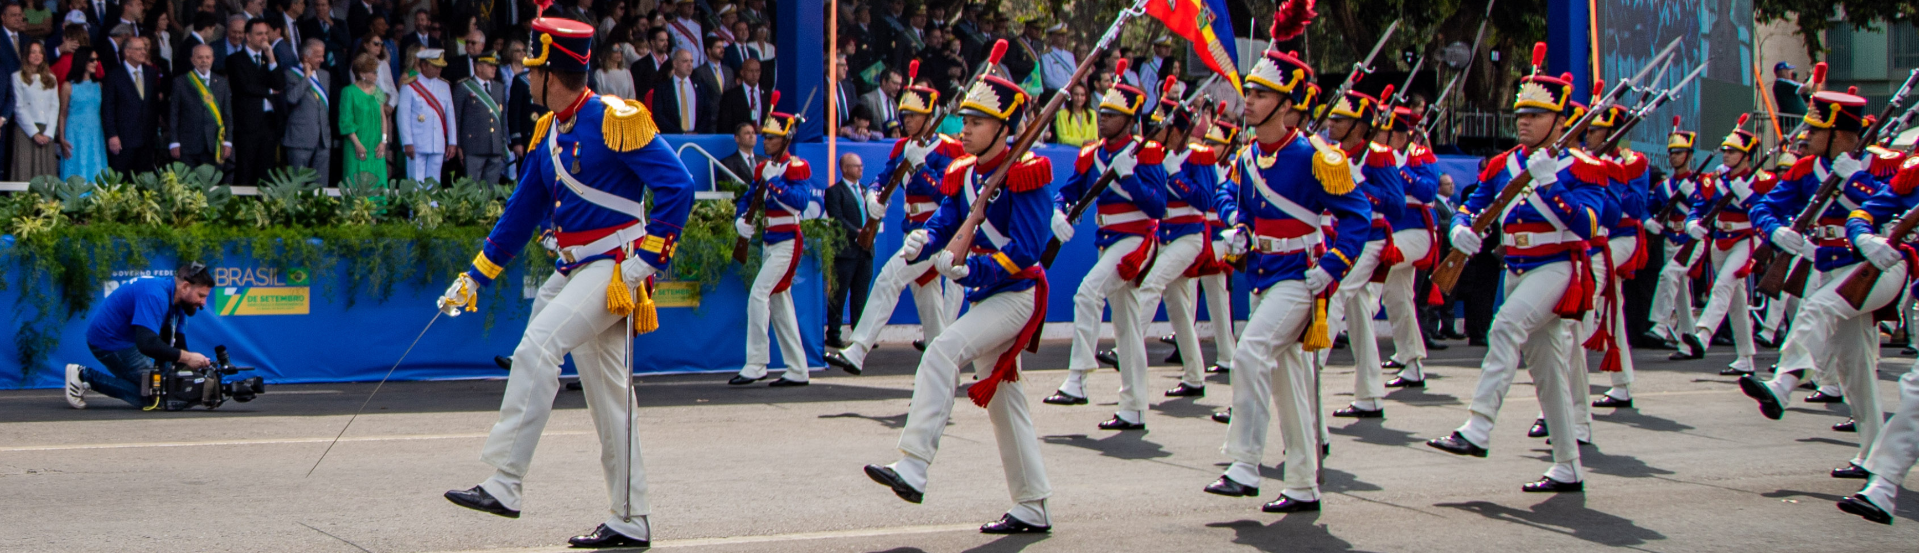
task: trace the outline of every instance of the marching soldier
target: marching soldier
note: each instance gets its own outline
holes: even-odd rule
[[[1847,465],[1830,471],[1834,478],[1865,478],[1871,474],[1863,466],[1884,423],[1876,389],[1878,336],[1870,314],[1893,301],[1901,294],[1907,273],[1900,249],[1873,232],[1904,210],[1886,206],[1876,214],[1859,209],[1883,187],[1868,168],[1873,159],[1854,159],[1852,152],[1864,127],[1865,98],[1846,93],[1823,91],[1813,94],[1805,120],[1809,129],[1807,152],[1751,210],[1752,221],[1781,252],[1813,261],[1820,274],[1817,288],[1807,292],[1782,349],[1781,363],[1773,379],[1764,382],[1751,375],[1740,377],[1741,391],[1759,403],[1761,414],[1776,421],[1783,416],[1785,403],[1810,368],[1835,372],[1859,435],[1860,451]],[[1802,235],[1789,225],[1831,174],[1842,180],[1838,192],[1821,213],[1813,236]],[[1863,260],[1885,270],[1862,305],[1855,307],[1837,293],[1840,285],[1861,266]],[[1848,215],[1865,215],[1858,230],[1849,229]],[[1778,263],[1793,262],[1792,258],[1775,259]],[[1800,347],[1805,355],[1792,355]]]
[[[458,141],[467,176],[484,183],[495,183],[501,178],[507,148],[507,126],[502,107],[506,99],[503,85],[496,80],[498,58],[490,51],[474,58],[474,75],[460,81],[453,91],[454,103],[460,132]]]
[[[902,290],[910,288],[922,329],[923,339],[928,342],[936,338],[958,313],[946,310],[941,278],[928,260],[913,261],[901,256],[889,256],[873,283],[869,299],[853,331],[850,342],[842,349],[825,351],[824,358],[827,363],[858,375],[862,369],[865,358],[877,341],[879,333],[893,312]],[[911,169],[913,173],[905,177],[901,188],[905,195],[903,232],[908,235],[922,228],[934,215],[945,196],[941,194],[940,182],[950,164],[967,153],[958,140],[936,133],[928,141],[902,140],[896,142],[891,156],[875,184],[890,182],[896,172]],[[939,99],[938,90],[916,84],[902,89],[898,108],[905,137],[917,136],[926,125],[932,124],[931,115]],[[876,217],[884,216],[886,198],[880,198],[877,190],[868,192],[869,212]],[[945,243],[930,245],[942,249]]]
[[[1232,167],[1232,153],[1238,149],[1240,128],[1224,120],[1223,107],[1205,133],[1204,143],[1212,149],[1215,166],[1215,181],[1211,209],[1207,210],[1208,236],[1213,257],[1209,265],[1202,260],[1196,267],[1197,280],[1206,297],[1208,313],[1214,330],[1215,364],[1205,370],[1211,373],[1229,372],[1236,349],[1236,333],[1229,284],[1232,268],[1226,257],[1226,249],[1221,236],[1237,216],[1236,204],[1237,188],[1227,177]],[[1192,350],[1180,345],[1180,351],[1197,358],[1201,356],[1194,341]],[[1189,284],[1182,291],[1190,298],[1194,292],[1193,285]],[[1195,306],[1195,301],[1187,300],[1184,305]]]
[[[1697,136],[1695,132],[1679,129],[1679,118],[1675,116],[1673,129],[1668,136],[1668,160],[1675,173],[1651,189],[1651,205],[1661,206],[1662,212],[1654,215],[1665,218],[1648,219],[1645,227],[1649,236],[1657,236],[1665,241],[1664,251],[1672,258],[1663,260],[1650,314],[1652,336],[1666,343],[1678,343],[1686,330],[1695,327],[1689,271],[1693,260],[1676,258],[1678,251],[1690,238],[1684,229],[1692,207],[1690,201],[1703,174],[1694,172],[1694,152]]]
[[[980,527],[987,534],[1044,533],[1052,529],[1047,502],[1051,492],[1018,373],[1020,351],[1036,334],[1045,318],[1047,282],[1039,257],[1051,237],[1055,203],[1047,191],[1053,172],[1047,159],[1028,153],[1013,161],[1006,141],[1019,124],[1029,97],[1014,83],[989,75],[972,86],[959,110],[965,125],[959,139],[968,155],[951,162],[941,182],[941,192],[947,198],[924,227],[908,234],[899,255],[916,264],[927,260],[943,275],[966,287],[971,308],[929,343],[916,372],[914,391],[899,445],[903,457],[888,466],[866,465],[864,473],[908,502],[920,504],[927,489],[929,467],[937,453],[954,404],[959,366],[992,360],[992,371],[966,392],[972,402],[988,409],[1013,505],[1000,519]],[[971,253],[962,258],[928,245],[946,243],[960,229],[976,201],[986,201],[985,216],[973,236]],[[1001,189],[982,199],[981,188],[989,175],[1012,162]]]
[[[1898,489],[1919,457],[1919,363],[1900,379],[1900,404],[1890,420],[1885,423],[1862,466],[1869,474],[1866,484],[1859,492],[1838,502],[1841,510],[1881,524],[1891,524]],[[1900,168],[1883,189],[1849,217],[1847,230],[1857,243],[1862,238],[1876,243],[1887,239],[1877,233],[1899,217],[1919,205],[1919,157],[1909,157],[1900,164]],[[1889,272],[1879,278],[1883,284],[1895,277]],[[1910,266],[1902,272],[1910,276]],[[1902,258],[1900,266],[1910,262]],[[1884,267],[1876,259],[1874,265]],[[1903,284],[1903,279],[1892,282]]]
[[[1321,452],[1316,381],[1307,350],[1331,346],[1324,322],[1324,292],[1350,270],[1363,247],[1371,217],[1366,197],[1355,189],[1351,169],[1337,145],[1303,133],[1288,114],[1307,96],[1312,69],[1292,54],[1267,50],[1246,78],[1245,116],[1253,124],[1254,140],[1237,155],[1231,175],[1239,185],[1237,223],[1222,237],[1231,255],[1249,255],[1247,277],[1251,290],[1252,310],[1240,339],[1230,375],[1235,397],[1224,452],[1234,462],[1205,492],[1234,497],[1258,496],[1268,427],[1277,410],[1286,454],[1286,477],[1280,498],[1261,507],[1266,512],[1319,511],[1320,499],[1316,478]],[[1323,211],[1336,216],[1337,239],[1328,243],[1320,228]]]
[[[1710,254],[1709,265],[1715,272],[1707,303],[1689,334],[1681,336],[1685,346],[1696,355],[1702,355],[1722,321],[1730,322],[1737,360],[1720,373],[1728,376],[1750,374],[1755,371],[1753,357],[1755,353],[1751,320],[1747,313],[1748,292],[1746,282],[1752,271],[1751,251],[1757,236],[1750,214],[1752,208],[1776,185],[1777,179],[1772,173],[1754,168],[1752,158],[1759,144],[1759,137],[1737,126],[1721,143],[1723,168],[1716,173],[1700,180],[1695,189],[1685,229],[1691,239],[1709,241],[1702,244]],[[1708,228],[1702,218],[1722,194],[1735,195]]]
[[[458,120],[454,117],[450,84],[439,77],[446,64],[441,49],[423,49],[417,53],[419,76],[401,88],[397,111],[397,119],[401,141],[407,160],[408,179],[420,182],[440,177],[443,163],[449,157],[458,155]]]
[[[1151,117],[1155,130],[1148,140],[1161,144],[1165,151],[1161,165],[1165,176],[1163,192],[1166,202],[1165,217],[1159,222],[1157,239],[1161,245],[1156,258],[1141,279],[1137,292],[1141,334],[1151,321],[1164,296],[1169,321],[1177,341],[1195,354],[1182,359],[1182,378],[1178,386],[1164,393],[1165,397],[1203,397],[1205,381],[1195,326],[1196,311],[1188,282],[1200,264],[1216,264],[1205,213],[1211,212],[1217,180],[1214,153],[1211,148],[1193,143],[1194,114],[1174,96],[1170,86],[1162,88],[1162,95]]]
[[[1590,347],[1606,352],[1600,371],[1608,373],[1612,386],[1603,396],[1589,403],[1593,408],[1633,408],[1630,387],[1635,375],[1631,346],[1626,334],[1624,282],[1632,278],[1645,264],[1645,247],[1642,222],[1651,218],[1646,202],[1646,191],[1650,189],[1649,158],[1628,148],[1621,142],[1613,152],[1595,152],[1617,169],[1614,177],[1607,180],[1607,198],[1617,204],[1617,212],[1601,223],[1601,231],[1607,236],[1603,258],[1607,263],[1594,262],[1595,280],[1603,288],[1599,290],[1605,310],[1590,314],[1584,331],[1596,337]],[[1610,138],[1626,112],[1624,108],[1613,106],[1603,115],[1594,119],[1585,139],[1587,149],[1600,147]],[[1583,401],[1588,391],[1584,378],[1573,378],[1575,396]],[[1583,352],[1575,349],[1574,368],[1583,377],[1587,368]],[[1581,418],[1582,430],[1590,430],[1590,410],[1582,402],[1580,411],[1588,416]],[[1595,102],[1599,98],[1596,85]]]
[[[1398,264],[1403,257],[1394,245],[1389,219],[1405,216],[1405,183],[1393,152],[1389,147],[1372,141],[1374,124],[1379,117],[1379,101],[1368,94],[1349,91],[1332,104],[1326,134],[1342,151],[1350,166],[1347,171],[1370,205],[1369,227],[1362,231],[1365,246],[1352,260],[1351,267],[1336,286],[1328,308],[1328,328],[1333,334],[1345,329],[1355,361],[1355,397],[1349,406],[1334,411],[1333,416],[1351,418],[1383,418],[1384,385],[1379,352],[1372,322],[1378,311],[1378,296],[1369,290],[1373,275],[1381,268]],[[1322,366],[1330,355],[1330,348],[1317,353]]]
[[[1487,456],[1494,422],[1523,355],[1536,388],[1546,421],[1556,428],[1575,428],[1573,403],[1585,400],[1569,396],[1566,383],[1571,342],[1564,320],[1580,318],[1589,309],[1594,292],[1586,246],[1600,223],[1601,196],[1609,165],[1574,148],[1552,152],[1572,106],[1570,75],[1554,77],[1535,72],[1523,79],[1514,102],[1519,146],[1491,159],[1481,177],[1482,184],[1462,203],[1449,231],[1452,246],[1468,256],[1482,250],[1482,238],[1470,227],[1475,214],[1490,209],[1503,209],[1501,243],[1506,246],[1506,300],[1498,310],[1488,335],[1489,346],[1467,422],[1448,436],[1426,442],[1432,447],[1458,455]],[[1583,475],[1576,439],[1553,440],[1553,464],[1542,479],[1522,486],[1526,492],[1582,492]],[[1523,173],[1531,179],[1527,193],[1507,206],[1492,205],[1503,188]]]
[[[791,133],[795,132],[798,116],[773,111],[759,129],[767,155],[754,169],[755,184],[736,200],[735,228],[740,237],[750,239],[756,231],[754,221],[749,220],[751,204],[757,199],[762,202],[765,233],[761,268],[750,286],[747,304],[746,361],[740,373],[728,381],[728,385],[747,385],[769,377],[769,324],[778,338],[786,367],[785,374],[768,385],[772,387],[804,386],[810,384],[805,349],[799,329],[790,289],[803,252],[803,239],[800,222],[816,196],[807,160],[789,154]],[[776,94],[767,104],[776,108],[778,98]]]
[[[1132,134],[1144,102],[1144,93],[1131,85],[1117,84],[1106,91],[1100,100],[1098,122],[1101,139],[1082,148],[1076,164],[1075,175],[1055,194],[1059,212],[1052,219],[1053,234],[1062,244],[1070,242],[1075,230],[1065,213],[1110,171],[1116,176],[1097,196],[1098,259],[1081,282],[1074,298],[1074,340],[1066,379],[1056,393],[1042,400],[1047,404],[1074,405],[1089,403],[1084,384],[1086,376],[1098,367],[1097,350],[1103,303],[1110,304],[1116,345],[1115,357],[1122,376],[1118,413],[1099,427],[1110,430],[1142,430],[1146,406],[1146,363],[1139,300],[1134,281],[1150,267],[1155,249],[1158,220],[1165,216],[1163,153],[1161,145]]]
[[[543,44],[540,56],[526,60],[534,102],[562,108],[539,119],[533,134],[525,173],[471,269],[459,276],[437,305],[448,314],[475,309],[477,287],[494,283],[540,224],[550,216],[560,253],[556,272],[545,280],[524,337],[515,351],[498,422],[492,428],[481,457],[497,470],[481,485],[444,494],[455,505],[516,519],[522,510],[522,485],[558,389],[561,359],[573,352],[602,448],[601,463],[608,486],[611,516],[591,533],[568,540],[573,547],[644,547],[650,544],[649,505],[639,442],[632,437],[636,405],[631,389],[630,335],[658,326],[647,286],[650,277],[666,269],[693,201],[692,178],[665,140],[656,140],[651,114],[640,102],[600,96],[585,87],[594,29],[584,23],[543,17],[532,21],[533,44]],[[650,191],[650,210],[640,203]]]
[[[1398,216],[1389,216],[1387,220],[1392,230],[1392,242],[1400,254],[1400,260],[1388,268],[1381,298],[1393,335],[1395,353],[1380,366],[1386,369],[1398,369],[1398,374],[1383,385],[1387,388],[1424,388],[1423,360],[1427,354],[1424,336],[1418,320],[1419,301],[1415,287],[1417,272],[1430,269],[1437,260],[1435,210],[1440,175],[1436,157],[1428,147],[1413,140],[1412,132],[1420,123],[1421,117],[1415,110],[1397,105],[1385,126],[1387,146],[1391,148],[1404,178],[1404,210]]]

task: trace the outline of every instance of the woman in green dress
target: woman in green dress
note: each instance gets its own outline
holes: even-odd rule
[[[342,93],[339,130],[348,146],[344,158],[344,178],[355,185],[370,177],[375,186],[384,188],[387,182],[387,157],[389,130],[387,126],[385,93],[377,87],[378,60],[370,55],[363,54],[354,60],[352,67],[356,81]]]

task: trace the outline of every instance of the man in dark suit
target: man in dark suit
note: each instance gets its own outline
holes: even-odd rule
[[[235,166],[233,185],[255,185],[273,164],[275,149],[281,136],[273,122],[272,89],[269,79],[278,65],[269,48],[271,32],[265,19],[254,19],[245,26],[246,47],[229,55],[227,63],[228,80],[233,90],[233,105],[235,136]]]
[[[646,31],[649,44],[649,54],[632,63],[630,72],[634,80],[634,90],[641,95],[654,89],[665,76],[671,73],[671,60],[672,42],[671,35],[665,28],[655,27]]]
[[[373,2],[366,0],[344,0],[349,2],[347,12],[347,24],[349,37],[365,37],[368,33],[370,20],[376,16],[391,19],[390,15],[384,6],[377,5]]]
[[[18,3],[10,3],[0,7],[0,34],[4,35],[4,40],[0,40],[0,77],[8,77],[8,90],[0,94],[0,151],[11,151],[8,147],[12,133],[10,131],[15,109],[15,99],[11,84],[11,78],[21,67],[20,48],[32,40],[21,33],[25,26],[23,9]],[[6,155],[7,160],[0,160],[0,171],[6,170],[10,161],[11,155]]]
[[[734,128],[734,136],[737,148],[733,154],[721,159],[720,164],[738,178],[730,178],[724,173],[716,174],[716,178],[732,182],[743,188],[747,186],[754,177],[754,169],[760,158],[755,152],[758,140],[758,124],[753,122],[739,122]]]
[[[193,50],[199,45],[211,45],[206,37],[211,36],[213,30],[219,26],[219,18],[211,13],[203,12],[196,12],[189,25],[187,35],[174,45],[172,58],[179,66],[175,68],[178,73],[185,73],[190,65],[180,63],[191,59]],[[217,51],[213,55],[217,58]]]
[[[284,23],[282,18],[270,14],[265,18],[272,36],[270,46],[274,59],[277,63],[279,70],[286,71],[297,70],[299,65],[301,57],[297,43],[290,40],[289,29]],[[282,81],[276,77],[271,83],[277,84]]]
[[[834,287],[829,296],[828,315],[827,346],[837,348],[845,347],[840,333],[842,316],[851,298],[849,325],[864,312],[872,279],[873,251],[859,247],[852,239],[858,235],[868,218],[868,214],[880,207],[876,199],[871,201],[860,180],[863,175],[863,162],[857,154],[847,153],[842,155],[838,165],[844,177],[827,188],[825,199],[825,210],[830,218],[841,225],[845,239],[833,259]]]
[[[225,77],[212,73],[213,52],[209,45],[194,46],[189,55],[191,70],[173,81],[168,120],[171,124],[167,133],[171,157],[192,166],[207,164],[221,164],[233,157],[233,116],[230,90]]]
[[[693,74],[693,59],[691,51],[679,50],[673,54],[673,70],[653,89],[651,109],[660,132],[668,134],[709,134],[714,132],[717,116],[717,102],[701,96]]]
[[[91,43],[96,45],[101,44],[113,22],[117,22],[121,15],[121,7],[119,2],[110,0],[89,0],[84,12],[88,26],[92,30]]]
[[[331,16],[332,6],[330,0],[311,0],[311,9],[307,11],[307,17],[299,21],[298,26],[301,37],[321,40],[325,46],[326,58],[321,67],[331,75],[338,76],[350,73],[346,66],[352,61],[348,58],[352,40],[347,31],[348,27],[344,22]],[[343,82],[335,82],[335,91],[347,84]],[[337,81],[349,81],[351,78],[342,78]]]
[[[418,44],[425,48],[443,48],[442,41],[438,38],[431,35],[430,30],[432,26],[431,16],[426,9],[422,8],[414,11],[412,15],[414,27],[411,32],[405,33],[399,42],[399,48],[393,55],[404,56],[410,46]]]
[[[717,104],[725,92],[736,86],[736,73],[723,65],[722,58],[727,42],[721,39],[708,37],[705,47],[706,53],[705,63],[699,64],[693,73],[694,82],[699,86],[700,99]]]
[[[464,35],[460,52],[448,51],[447,65],[441,77],[451,83],[456,83],[475,74],[476,58],[486,50],[486,33],[477,27],[470,30]]]
[[[720,112],[716,129],[722,131],[736,129],[742,123],[751,123],[758,124],[766,112],[766,103],[771,92],[764,87],[760,86],[761,66],[759,61],[748,59],[742,65],[738,76],[739,84],[726,92],[720,99]]]
[[[226,71],[225,63],[232,54],[245,50],[248,18],[245,14],[236,12],[227,18],[224,38],[213,43],[214,51],[214,72],[226,76],[230,76]]]
[[[153,166],[159,113],[163,108],[160,102],[161,92],[157,71],[148,64],[150,48],[145,37],[132,37],[125,43],[125,62],[108,68],[108,76],[103,85],[102,93],[101,122],[106,135],[110,168],[123,173],[149,172]]]

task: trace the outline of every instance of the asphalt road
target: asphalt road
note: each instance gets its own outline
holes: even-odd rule
[[[1912,551],[1919,544],[1919,495],[1903,498],[1892,528],[1836,511],[1833,504],[1861,483],[1825,475],[1853,455],[1856,435],[1831,432],[1844,407],[1794,403],[1783,421],[1767,421],[1718,369],[1731,359],[1728,347],[1699,362],[1668,362],[1661,351],[1639,353],[1638,409],[1596,413],[1595,445],[1582,453],[1590,474],[1585,494],[1535,495],[1518,490],[1548,467],[1545,443],[1523,436],[1538,407],[1523,371],[1512,390],[1487,459],[1455,457],[1422,445],[1463,422],[1483,350],[1460,344],[1433,356],[1429,389],[1393,392],[1383,421],[1334,419],[1323,512],[1280,516],[1257,510],[1277,495],[1277,481],[1258,499],[1228,499],[1200,492],[1224,467],[1224,428],[1207,417],[1230,402],[1231,388],[1217,376],[1203,399],[1155,401],[1145,433],[1102,432],[1094,426],[1112,413],[1119,375],[1104,369],[1092,378],[1093,406],[1061,407],[1038,403],[1062,378],[1067,344],[1050,342],[1028,360],[1025,380],[1052,485],[1054,534],[995,538],[975,531],[1010,506],[985,411],[960,402],[921,506],[904,503],[860,473],[862,464],[893,462],[918,353],[900,345],[876,351],[864,377],[824,371],[806,388],[727,387],[724,374],[643,378],[638,390],[656,550],[921,552],[926,551],[1514,551],[1625,549],[1656,551]],[[209,412],[145,413],[96,395],[88,411],[69,411],[56,390],[0,391],[0,551],[555,551],[566,537],[589,530],[607,516],[597,441],[578,392],[562,392],[529,475],[524,518],[509,520],[454,507],[439,496],[445,490],[473,486],[491,472],[477,457],[485,433],[497,416],[502,380],[388,384],[312,476],[304,476],[373,385],[274,386],[257,401]],[[1328,411],[1350,400],[1351,358],[1341,351],[1324,376]],[[1887,410],[1896,406],[1895,381],[1912,363],[1889,349],[1879,375]],[[1158,365],[1150,375],[1155,389],[1174,386],[1177,368]],[[1275,433],[1267,462],[1283,461]],[[1155,342],[1149,346],[1156,361],[1171,349]]]

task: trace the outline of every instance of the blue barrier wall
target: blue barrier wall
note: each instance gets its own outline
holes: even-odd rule
[[[372,381],[380,379],[417,335],[420,343],[394,372],[393,379],[406,380],[501,377],[491,357],[511,354],[526,323],[533,288],[526,286],[526,266],[516,262],[499,282],[506,302],[488,329],[483,312],[439,320],[422,336],[419,331],[433,317],[432,304],[444,283],[399,287],[390,301],[378,302],[363,296],[349,309],[340,292],[346,275],[338,273],[303,279],[278,274],[250,258],[231,256],[213,264],[222,279],[210,309],[191,319],[188,329],[192,349],[209,352],[217,344],[227,345],[236,364],[256,366],[269,383]],[[745,328],[745,285],[730,271],[715,289],[700,294],[698,307],[661,308],[662,329],[635,339],[636,372],[737,371],[744,358],[744,334],[731,329]],[[98,366],[85,345],[86,316],[76,317],[60,328],[60,345],[45,364],[25,372],[12,354],[24,311],[22,289],[47,284],[8,279],[12,286],[0,291],[0,309],[13,314],[0,355],[0,388],[61,386],[61,367],[68,363]],[[825,291],[818,263],[808,256],[796,274],[793,295],[810,367],[820,367],[825,322]],[[1090,240],[1079,240],[1064,247],[1050,271],[1049,322],[1071,322],[1072,295],[1096,256]],[[862,156],[868,169],[867,183],[875,179],[891,149],[891,142],[839,144],[839,151]],[[305,298],[301,308],[278,314],[250,314],[243,300],[250,294]],[[904,217],[899,202],[890,202],[885,231],[875,241],[875,251],[890,256],[900,245],[899,221]],[[676,146],[695,142],[719,158],[731,154],[731,136],[672,136],[667,139]],[[1051,159],[1058,181],[1070,176],[1077,149],[1044,145],[1035,151]],[[170,275],[173,259],[155,259],[145,267],[117,267],[114,285],[144,274]],[[1470,158],[1441,158],[1442,169],[1462,184],[1473,181],[1477,160]],[[797,144],[794,152],[822,167],[818,180],[824,183],[825,144]],[[682,157],[704,187],[707,179],[706,159],[688,150]],[[917,324],[911,300],[903,297],[891,320],[892,324]],[[1243,316],[1246,308],[1245,283],[1235,275],[1233,306]],[[1089,216],[1079,223],[1079,234],[1089,237],[1095,228]],[[772,351],[775,366],[784,367],[776,341]],[[490,292],[480,297],[487,304],[501,300]],[[542,266],[534,273],[543,277],[551,271]],[[1201,302],[1201,320],[1209,319]],[[12,241],[0,240],[0,249]]]

